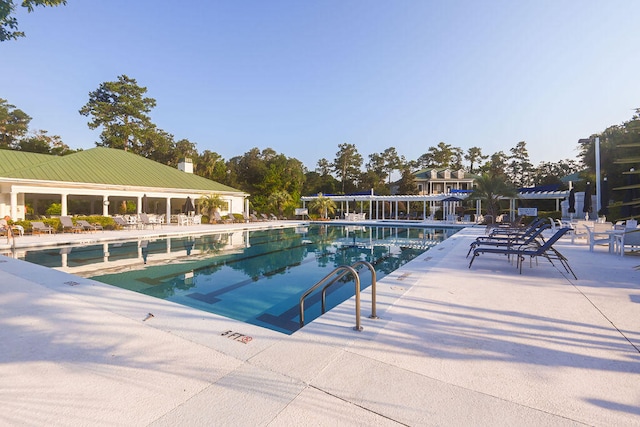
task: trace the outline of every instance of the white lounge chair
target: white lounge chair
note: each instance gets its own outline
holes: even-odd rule
[[[48,225],[46,225],[42,222],[37,221],[33,221],[31,222],[32,228],[32,234],[41,234],[46,233],[50,234],[54,232],[54,228]]]
[[[99,230],[103,231],[103,226],[98,223],[96,223],[92,224],[85,220],[76,220],[76,224],[80,226],[86,231],[95,231]]]
[[[72,218],[68,216],[61,216],[60,219],[61,225],[62,223],[63,233],[69,231],[74,233],[83,232],[84,228],[81,226],[73,223]]]

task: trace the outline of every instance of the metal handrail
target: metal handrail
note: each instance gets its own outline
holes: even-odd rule
[[[355,280],[356,314],[356,326],[353,328],[358,331],[362,330],[360,323],[360,280],[357,271],[352,267],[344,265],[338,267],[310,288],[301,296],[299,305],[300,315],[300,326],[304,327],[304,301],[311,293],[322,285],[333,276],[336,272],[347,270],[340,277],[342,277],[348,273],[351,273]],[[336,278],[332,281],[338,280]]]
[[[366,261],[362,260],[354,263],[350,266],[354,269],[360,266],[364,265],[370,270],[371,274],[372,302],[372,308],[370,318],[374,319],[378,319],[376,312],[376,291],[377,277],[375,269],[372,264]],[[324,314],[326,310],[326,293],[327,289],[337,281],[343,277],[347,274],[347,272],[343,272],[326,285],[322,290],[322,313]]]

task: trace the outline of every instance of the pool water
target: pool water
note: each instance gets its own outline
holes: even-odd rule
[[[378,280],[405,264],[455,232],[448,228],[346,226],[313,224],[305,227],[243,231],[151,240],[142,240],[75,247],[68,247],[26,252],[23,260],[70,272],[102,282],[288,334],[299,329],[299,299],[304,292],[338,266],[349,265],[362,260],[367,261],[375,267]],[[349,277],[333,285],[327,293],[327,310],[332,308],[354,295],[354,281]],[[321,315],[320,292],[313,294],[305,300],[305,320],[306,324]],[[371,276],[367,268],[359,269],[362,289],[371,285]]]

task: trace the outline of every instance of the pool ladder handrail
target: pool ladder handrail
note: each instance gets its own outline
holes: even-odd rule
[[[355,285],[356,308],[355,306],[356,324],[354,330],[360,331],[363,329],[360,321],[360,278],[358,273],[355,268],[364,265],[370,269],[372,276],[372,312],[369,317],[373,319],[377,319],[376,310],[376,273],[374,268],[368,261],[358,261],[350,266],[344,265],[336,268],[322,279],[311,287],[301,296],[299,305],[300,317],[300,326],[304,327],[304,301],[310,294],[328,281],[335,273],[342,272],[326,284],[322,290],[322,313],[324,314],[326,310],[326,292],[327,288],[345,276],[350,273],[354,277]]]

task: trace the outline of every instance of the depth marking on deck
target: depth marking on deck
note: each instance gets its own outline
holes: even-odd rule
[[[230,330],[227,330],[220,335],[224,336],[235,341],[242,342],[240,343],[247,344],[252,341],[253,338],[249,336]]]

